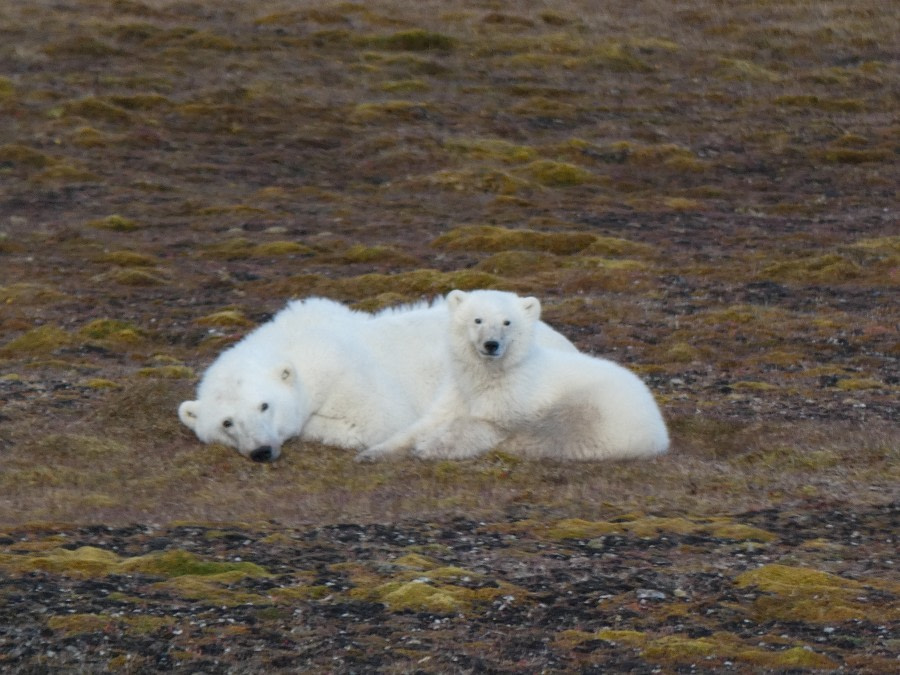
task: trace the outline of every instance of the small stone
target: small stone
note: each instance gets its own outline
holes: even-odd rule
[[[666,594],[660,591],[652,589],[637,589],[636,594],[639,600],[666,600]]]

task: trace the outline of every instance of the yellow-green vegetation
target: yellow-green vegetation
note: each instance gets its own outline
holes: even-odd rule
[[[33,169],[44,169],[54,164],[58,161],[50,156],[40,151],[28,146],[19,144],[7,144],[0,147],[0,161],[9,163],[15,166],[22,166]]]
[[[423,114],[425,108],[430,107],[414,101],[397,99],[392,100],[358,104],[351,112],[349,116],[350,121],[362,124],[381,122],[387,123],[406,120],[410,121]]]
[[[723,666],[725,661],[735,662],[767,668],[784,669],[829,669],[837,667],[837,663],[826,655],[815,651],[808,645],[796,646],[779,650],[769,650],[758,647],[727,632],[716,632],[708,637],[692,638],[681,634],[655,635],[633,630],[621,630],[605,628],[594,632],[575,630],[561,631],[556,637],[556,643],[569,649],[583,643],[594,640],[623,644],[637,649],[641,656],[655,663],[679,665],[683,666],[702,663],[708,667]]]
[[[440,236],[432,242],[432,246],[454,250],[466,250],[490,252],[496,252],[516,249],[548,252],[558,254],[570,254],[583,251],[595,243],[595,237],[589,233],[579,232],[544,232],[522,229],[512,229],[489,225],[473,225],[455,228]]]
[[[95,228],[120,232],[129,232],[139,229],[140,225],[132,219],[115,214],[99,219],[92,220],[86,223],[87,226]]]
[[[592,172],[576,165],[565,162],[544,159],[531,162],[522,169],[531,179],[540,184],[549,187],[569,187],[591,182],[595,178]]]
[[[553,523],[540,525],[527,521],[513,528],[531,532],[550,539],[591,539],[610,534],[627,534],[638,537],[655,537],[666,533],[703,535],[720,538],[745,541],[770,542],[776,539],[776,535],[761,529],[734,522],[729,517],[697,518],[648,516],[640,514],[627,514],[610,521],[589,521],[581,519],[566,519]]]
[[[37,356],[49,354],[61,348],[72,344],[73,340],[71,335],[59,327],[52,325],[43,325],[28,331],[4,344],[0,345],[0,356],[10,357],[17,356]]]
[[[131,114],[125,109],[103,100],[92,97],[66,103],[63,109],[65,115],[82,117],[91,120],[114,123],[126,123],[131,121]]]
[[[510,163],[521,163],[535,160],[538,153],[536,149],[529,146],[513,143],[502,139],[492,138],[457,137],[444,140],[444,147],[452,152],[476,159],[498,160]]]
[[[158,273],[143,269],[125,268],[113,270],[101,279],[108,279],[124,286],[143,287],[148,287],[165,285],[170,282],[162,275]]]
[[[8,572],[19,573],[35,570],[41,570],[78,578],[100,577],[112,574],[141,574],[153,577],[172,578],[186,576],[233,580],[247,576],[267,576],[268,572],[257,564],[246,562],[224,562],[204,560],[189,552],[177,550],[158,552],[135,557],[121,557],[114,552],[90,546],[83,546],[73,550],[60,548],[28,554],[0,554],[0,567]]]
[[[179,365],[163,365],[138,369],[136,374],[140,377],[147,377],[167,379],[188,379],[194,377],[195,374],[193,369],[187,366]]]
[[[0,286],[0,302],[9,307],[13,305],[23,305],[46,304],[65,299],[66,295],[57,288],[45,284],[25,282],[19,282],[4,286]]]
[[[226,309],[198,318],[196,321],[199,325],[217,327],[231,327],[244,328],[254,326],[253,322],[246,317],[240,310],[230,309]]]
[[[509,172],[487,167],[467,167],[460,169],[443,169],[426,176],[423,182],[429,186],[434,186],[457,192],[476,193],[487,193],[505,196],[511,196],[532,188],[533,184],[524,178],[514,175]]]
[[[113,264],[122,267],[152,267],[156,265],[158,260],[153,256],[133,251],[124,250],[118,251],[111,251],[99,256],[98,261]]]
[[[877,603],[876,607],[866,596],[866,589],[883,589],[895,594],[900,593],[900,584],[874,579],[852,580],[818,570],[778,564],[770,564],[741,574],[734,580],[738,588],[752,587],[765,592],[753,602],[753,612],[759,619],[766,620],[803,621],[817,623],[828,623],[867,618],[877,620],[894,621],[900,618],[900,611],[894,606]]]
[[[388,576],[372,574],[367,570],[350,575],[355,587],[348,592],[349,597],[382,602],[392,611],[402,611],[407,610],[454,614],[478,611],[501,598],[510,603],[528,602],[528,592],[504,582],[488,585],[483,584],[485,578],[483,574],[452,566],[442,566],[437,562],[417,553],[412,553],[394,560],[392,566],[398,571]]]
[[[228,260],[236,260],[266,257],[275,257],[289,255],[315,255],[315,250],[297,241],[275,241],[256,243],[245,237],[235,237],[206,246],[204,253],[207,257]]]
[[[108,340],[124,342],[128,343],[138,341],[141,337],[141,331],[130,322],[109,318],[101,318],[90,321],[79,330],[80,335],[86,338],[97,340]]]
[[[337,254],[336,258],[343,262],[350,263],[382,263],[400,266],[408,266],[417,264],[417,259],[392,246],[384,246],[380,245],[368,246],[361,244],[356,244]]]

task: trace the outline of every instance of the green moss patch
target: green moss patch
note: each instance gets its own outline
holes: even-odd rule
[[[60,548],[28,554],[0,554],[0,569],[10,572],[22,573],[37,570],[79,578],[100,577],[112,574],[140,574],[156,577],[173,578],[185,576],[196,577],[209,577],[216,581],[233,581],[245,577],[268,577],[268,572],[263,568],[251,562],[225,562],[204,560],[189,552],[177,550],[160,552],[129,558],[122,558],[113,552],[90,546],[83,546],[73,550]]]
[[[546,159],[540,159],[528,164],[522,169],[529,178],[542,186],[559,188],[572,187],[592,182],[596,179],[595,175],[590,171],[574,164]]]
[[[192,379],[195,375],[193,369],[187,366],[170,364],[166,365],[142,368],[137,371],[138,377],[169,379]]]
[[[133,220],[116,214],[99,219],[92,220],[86,223],[87,226],[96,228],[121,232],[129,232],[139,229],[140,225]]]
[[[467,250],[493,252],[512,250],[521,250],[542,251],[564,255],[579,252],[588,248],[596,240],[593,234],[578,232],[542,232],[531,230],[520,230],[488,225],[458,227],[440,236],[432,242],[432,246],[454,250]]]
[[[806,257],[794,260],[772,263],[763,269],[763,276],[772,279],[810,283],[838,283],[860,277],[862,273],[860,266],[846,257],[836,253]]]
[[[537,151],[530,146],[515,144],[501,139],[489,138],[455,137],[444,141],[444,147],[452,152],[476,159],[495,160],[510,163],[522,163],[532,161],[537,158]]]
[[[804,621],[816,623],[830,623],[856,619],[887,620],[900,618],[900,611],[889,603],[872,603],[865,598],[867,587],[887,590],[895,594],[900,593],[900,585],[872,580],[860,581],[849,579],[818,570],[778,564],[770,564],[738,575],[735,579],[735,585],[739,588],[756,588],[767,593],[753,601],[753,611],[757,617],[764,620]]]
[[[590,521],[579,519],[564,519],[555,523],[536,527],[534,531],[538,536],[556,540],[575,539],[590,539],[609,534],[627,534],[638,537],[655,537],[665,533],[702,535],[743,541],[770,542],[777,539],[776,535],[765,530],[734,522],[731,518],[725,517],[694,519],[679,517],[667,517],[638,515],[624,516],[613,521]],[[522,526],[527,530],[528,524]]]
[[[7,144],[0,147],[0,162],[5,162],[33,169],[42,169],[54,165],[58,160],[47,154],[28,146],[17,144]]]
[[[247,562],[224,562],[204,560],[189,552],[177,550],[173,550],[125,559],[120,563],[119,570],[124,571],[145,574],[150,576],[177,577],[186,575],[197,576],[206,576],[221,575],[227,573],[238,573],[244,576],[268,576],[268,572],[263,568],[253,563]]]
[[[91,120],[113,123],[130,123],[133,118],[131,113],[123,108],[98,98],[90,97],[66,103],[63,107],[65,115],[76,116]]]
[[[351,576],[355,586],[349,593],[350,597],[384,603],[390,611],[424,611],[446,614],[464,613],[478,611],[502,598],[510,603],[527,601],[529,595],[525,591],[505,582],[487,583],[484,575],[454,566],[444,566],[418,553],[411,553],[394,560],[391,566],[397,573],[389,577],[374,575],[367,569],[355,571]]]
[[[0,302],[9,305],[29,305],[42,304],[62,300],[68,296],[53,286],[39,283],[19,282],[4,286],[0,286]]]
[[[196,320],[197,324],[205,326],[220,327],[235,327],[242,328],[251,327],[255,324],[249,319],[239,310],[230,309],[228,310],[223,310],[201,317]]]
[[[111,318],[98,318],[83,326],[79,331],[79,335],[85,338],[95,340],[108,340],[123,343],[133,343],[139,341],[142,337],[140,329],[130,322]]]
[[[109,263],[122,267],[152,267],[156,265],[158,261],[154,256],[140,253],[133,251],[124,250],[120,251],[110,251],[98,257],[98,261]]]
[[[252,248],[251,255],[255,257],[272,257],[286,255],[312,255],[316,252],[311,248],[298,242],[292,241],[273,241],[259,244]]]
[[[44,325],[26,332],[18,337],[11,340],[5,344],[0,346],[0,356],[37,356],[50,354],[58,349],[71,345],[74,341],[71,335],[57,326],[49,325]]]
[[[510,196],[533,189],[535,185],[524,177],[517,176],[505,171],[488,167],[465,167],[458,169],[443,169],[426,176],[420,180],[428,186],[440,187],[447,190],[471,193],[486,193],[506,196]]]

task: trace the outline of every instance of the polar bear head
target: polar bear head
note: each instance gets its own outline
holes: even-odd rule
[[[235,448],[244,456],[259,462],[273,461],[279,457],[282,444],[289,438],[299,435],[308,416],[309,405],[295,369],[289,364],[260,363],[244,362],[226,353],[208,369],[199,386],[197,400],[182,402],[178,410],[181,421],[205,443],[219,443]]]
[[[448,293],[447,302],[451,316],[451,323],[454,336],[452,343],[457,356],[466,359],[476,358],[488,362],[496,362],[509,365],[517,362],[527,354],[534,342],[535,328],[540,319],[541,305],[536,297],[520,297],[512,293],[489,290],[466,292],[455,290]]]

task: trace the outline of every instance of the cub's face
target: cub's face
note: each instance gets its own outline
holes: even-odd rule
[[[481,358],[489,361],[504,359],[514,348],[527,349],[533,340],[534,327],[540,316],[540,303],[535,297],[523,298],[511,293],[496,291],[475,291],[466,293],[457,290],[450,293],[447,298],[451,313],[453,324],[457,331],[464,332],[474,352]]]
[[[259,462],[273,461],[279,457],[282,444],[289,438],[299,434],[305,420],[293,369],[286,366],[274,372],[250,372],[243,374],[207,377],[201,385],[198,400],[183,402],[179,408],[179,417],[184,424],[193,430],[203,443],[220,443],[236,449],[244,456]]]

